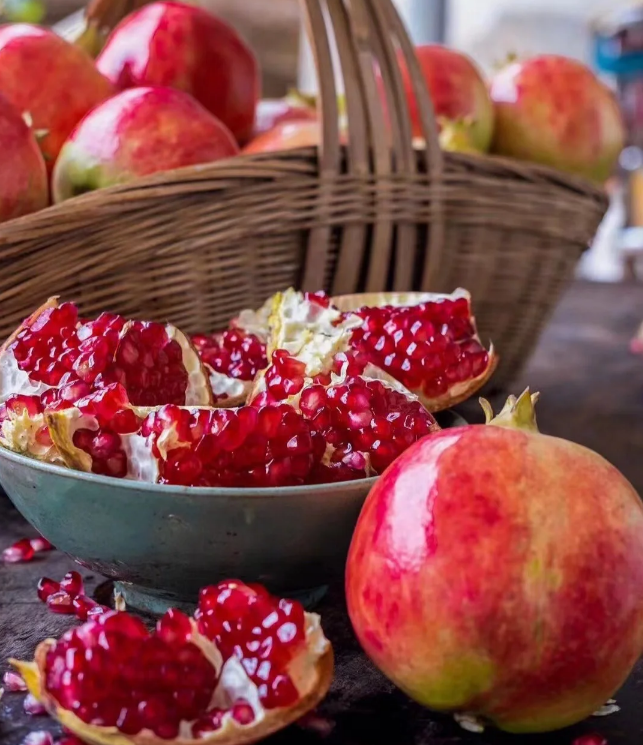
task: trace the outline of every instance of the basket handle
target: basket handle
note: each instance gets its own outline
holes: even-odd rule
[[[419,290],[435,287],[438,279],[443,238],[443,215],[440,186],[444,163],[433,105],[410,38],[392,0],[300,0],[317,70],[322,131],[319,165],[321,180],[318,203],[323,216],[333,202],[344,176],[370,177],[375,221],[366,262],[368,266],[364,290],[369,291],[388,289],[409,290],[415,285]],[[431,202],[432,218],[423,253],[422,281],[415,281],[418,229],[415,225],[395,222],[391,207],[391,184],[407,177],[416,182],[424,176],[427,182],[427,201]],[[338,294],[355,291],[360,284],[360,269],[365,257],[364,238],[353,228],[344,230],[332,292]],[[304,289],[318,289],[323,282],[330,258],[331,229],[321,218],[320,225],[311,230],[302,284]],[[426,145],[426,174],[421,174],[419,160],[413,144],[410,112],[403,88],[400,58],[404,60],[411,80]],[[348,137],[345,162],[342,154],[337,83],[342,78],[347,105],[346,118]],[[397,232],[394,257],[392,253],[394,228]],[[332,52],[333,45],[338,52],[334,59]]]

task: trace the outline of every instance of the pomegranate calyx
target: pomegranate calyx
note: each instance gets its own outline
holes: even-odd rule
[[[479,399],[480,404],[484,411],[487,425],[495,426],[538,433],[539,429],[537,425],[535,407],[540,395],[539,393],[532,394],[528,388],[517,398],[511,394],[500,413],[496,416],[490,403],[484,398]]]
[[[481,151],[475,146],[472,137],[475,120],[471,117],[464,117],[456,119],[448,119],[444,117],[438,117],[438,123],[440,126],[440,132],[439,139],[440,147],[445,151],[472,154],[480,154]]]

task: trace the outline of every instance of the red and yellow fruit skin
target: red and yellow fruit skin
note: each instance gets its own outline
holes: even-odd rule
[[[474,63],[467,55],[440,45],[425,45],[416,47],[417,57],[429,91],[437,119],[449,122],[470,120],[468,143],[472,149],[482,152],[488,151],[492,140],[494,121],[494,110],[485,81]],[[413,126],[413,137],[424,138],[420,117],[407,66],[403,62],[401,68],[404,88],[407,98]]]
[[[316,108],[312,105],[305,104],[303,100],[299,102],[288,98],[280,99],[264,99],[258,103],[255,120],[253,138],[263,134],[286,122],[313,121],[318,121],[318,114]]]
[[[173,87],[189,93],[226,125],[241,145],[249,140],[253,131],[256,107],[260,92],[259,70],[255,57],[234,29],[204,9],[177,2],[154,2],[127,16],[112,32],[96,62],[97,68],[120,89],[149,85]]]
[[[88,191],[125,182],[157,172],[170,170],[185,166],[208,163],[238,154],[238,146],[228,129],[188,94],[171,88],[147,87],[123,91],[92,111],[79,123],[62,149],[53,174],[52,185],[54,202],[58,202]]]
[[[0,90],[21,114],[28,112],[33,122],[34,130],[43,130],[43,135],[39,142],[50,172],[64,142],[78,121],[92,108],[113,94],[114,89],[111,83],[97,71],[90,56],[49,30],[28,24],[0,25]]]
[[[0,165],[0,222],[8,220],[28,214],[46,207],[49,200],[49,191],[47,171],[43,157],[33,133],[27,125],[20,113],[4,96],[0,94],[0,151],[2,158]]]
[[[439,432],[415,445],[390,467],[371,491],[358,522],[347,563],[346,588],[349,613],[361,645],[382,671],[412,698],[438,711],[469,711],[483,716],[511,733],[542,732],[564,727],[591,715],[623,684],[643,649],[643,505],[627,480],[600,456],[580,446],[549,437],[488,426],[473,426]]]
[[[554,55],[543,55],[525,61],[512,63],[497,73],[491,82],[490,89],[496,112],[496,122],[493,151],[499,154],[544,164],[602,183],[608,179],[614,170],[625,141],[625,128],[616,98],[588,67],[574,60]]]

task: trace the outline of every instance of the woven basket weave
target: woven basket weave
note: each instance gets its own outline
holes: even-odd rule
[[[170,319],[188,332],[218,329],[243,307],[258,307],[271,293],[292,286],[336,294],[388,290],[451,291],[460,285],[471,290],[483,340],[492,339],[502,359],[496,380],[505,385],[522,367],[607,209],[607,196],[593,185],[546,168],[499,158],[445,154],[440,150],[432,107],[408,36],[391,0],[301,0],[318,68],[323,126],[322,148],[258,155],[156,175],[130,184],[84,195],[36,214],[0,225],[0,339],[7,335],[41,300],[54,293],[79,302],[86,316],[106,309],[149,319]],[[425,130],[426,149],[412,147],[411,125],[401,83],[397,52],[403,53],[412,76]],[[335,75],[341,76],[346,94],[349,144],[341,147]],[[387,103],[383,107],[373,62],[380,66]],[[332,43],[339,50],[333,70]]]

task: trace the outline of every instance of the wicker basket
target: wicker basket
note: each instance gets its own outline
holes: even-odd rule
[[[471,290],[483,340],[492,339],[502,358],[496,381],[505,385],[523,365],[608,207],[605,193],[589,183],[552,170],[506,159],[445,154],[440,150],[432,107],[408,36],[391,0],[301,0],[318,68],[323,119],[323,147],[282,153],[257,155],[158,175],[126,185],[86,195],[0,227],[0,337],[6,336],[31,309],[52,293],[79,301],[86,315],[106,309],[150,319],[170,319],[188,332],[217,329],[243,307],[256,307],[275,291],[292,286],[338,294],[389,289],[451,291],[460,285]],[[428,145],[425,150],[414,149],[397,59],[398,49],[404,54],[414,81]],[[348,104],[349,146],[340,146],[336,87],[331,48],[334,37]],[[380,63],[391,125],[387,125],[372,61]]]

